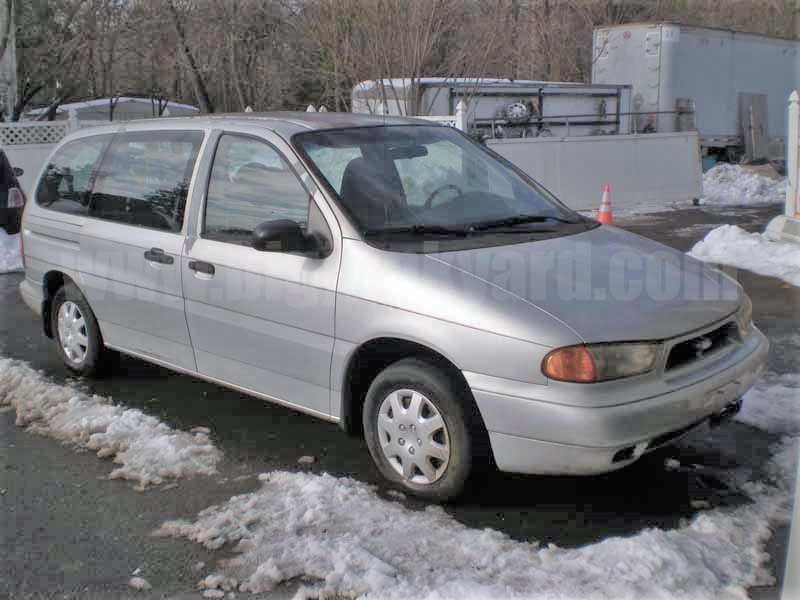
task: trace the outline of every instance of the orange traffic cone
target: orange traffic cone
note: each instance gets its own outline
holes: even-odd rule
[[[603,188],[603,192],[599,211],[597,215],[597,221],[606,225],[613,225],[613,219],[610,198],[610,187],[608,183],[606,183]]]

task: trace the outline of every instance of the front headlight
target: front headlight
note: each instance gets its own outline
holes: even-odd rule
[[[752,325],[752,301],[746,293],[743,293],[743,300],[737,312],[736,316],[741,336],[744,337],[750,332]]]
[[[564,381],[586,383],[611,380],[646,373],[654,367],[658,354],[659,344],[638,343],[629,343],[576,345],[555,349],[546,355],[542,364],[542,371],[548,378]]]

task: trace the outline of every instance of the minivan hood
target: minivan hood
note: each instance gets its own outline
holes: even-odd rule
[[[578,234],[530,242],[459,251],[428,254],[429,258],[440,261],[534,305],[571,329],[587,343],[666,339],[693,331],[725,318],[737,310],[741,300],[741,286],[716,269],[664,245],[620,229],[604,226]]]

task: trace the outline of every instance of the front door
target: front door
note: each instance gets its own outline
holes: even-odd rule
[[[320,232],[333,241],[332,233],[316,201],[323,200],[308,177],[298,178],[299,163],[290,164],[286,157],[293,157],[289,146],[274,134],[265,133],[263,138],[227,130],[218,137],[203,207],[200,212],[195,235],[189,237],[182,265],[186,315],[199,373],[324,417],[330,414],[329,378],[334,336],[334,302],[340,252],[337,240],[333,253],[324,259],[291,253],[254,250],[250,243],[255,226],[270,220],[290,219],[299,223],[304,230]]]

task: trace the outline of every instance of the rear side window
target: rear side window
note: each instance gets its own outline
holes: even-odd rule
[[[204,134],[200,131],[140,131],[116,135],[102,161],[92,191],[89,210],[89,216],[106,220],[167,231],[178,232],[182,228],[189,183]]]
[[[309,205],[309,195],[289,165],[275,148],[259,140],[248,137],[226,134],[221,137],[216,150],[208,187],[203,238],[245,245],[250,245],[253,230],[261,223],[272,220],[289,219],[298,222],[302,227],[306,227]]]
[[[111,138],[110,134],[79,139],[65,144],[53,157],[47,167],[37,189],[36,200],[39,205],[60,212],[79,215],[87,215],[88,209],[92,174]]]

